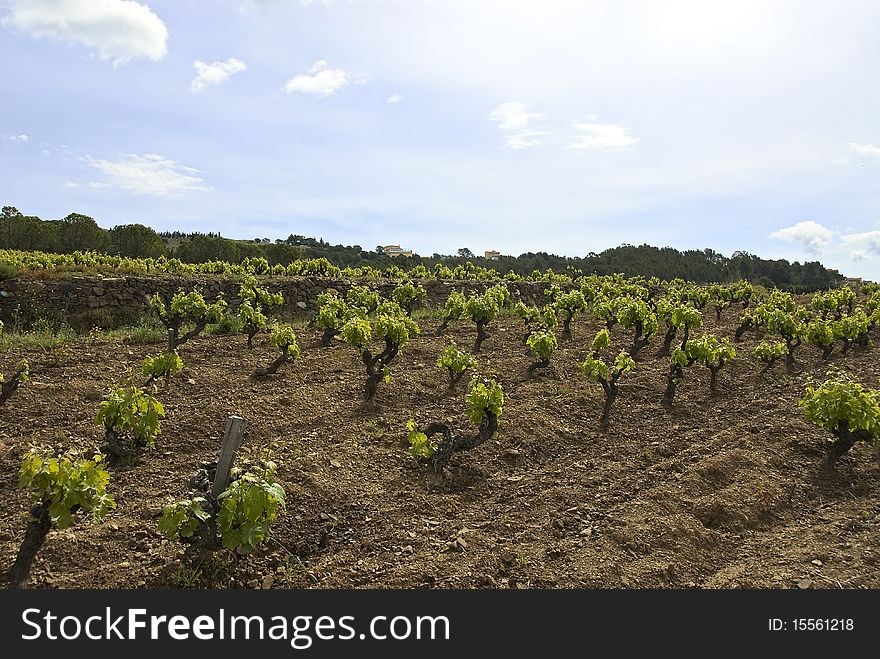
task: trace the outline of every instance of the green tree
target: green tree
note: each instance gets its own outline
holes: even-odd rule
[[[167,256],[168,252],[160,236],[153,229],[143,225],[135,223],[115,226],[109,232],[112,253],[125,257],[140,258],[157,258],[161,256]]]
[[[110,247],[110,240],[108,231],[98,226],[97,222],[91,217],[77,213],[71,213],[61,220],[58,226],[62,250],[68,253],[76,251],[89,251],[108,252]]]

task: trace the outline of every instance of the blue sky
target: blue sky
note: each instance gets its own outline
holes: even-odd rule
[[[283,238],[294,232],[369,249],[394,242],[424,255],[496,249],[506,254],[540,251],[576,256],[625,243],[749,252],[773,259],[818,260],[846,274],[880,280],[880,87],[876,83],[880,5],[870,0],[826,2],[671,0],[665,2],[564,0],[221,0],[195,3],[165,0],[0,0],[0,202],[49,219],[81,211],[105,226],[139,221],[159,229],[214,231],[236,238]]]

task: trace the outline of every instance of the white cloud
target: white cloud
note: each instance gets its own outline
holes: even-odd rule
[[[162,197],[174,197],[187,192],[210,190],[204,180],[199,175],[201,171],[156,154],[129,154],[117,160],[85,159],[86,163],[106,175],[108,182],[90,182],[87,187],[94,189],[113,187],[137,194],[146,194]]]
[[[30,138],[27,134],[20,134],[16,135],[12,134],[4,134],[1,138],[5,141],[9,141],[19,143],[24,143],[28,142]]]
[[[265,7],[272,5],[281,4],[281,0],[245,0],[239,7],[239,12],[246,12],[250,10]],[[300,0],[300,3],[305,9],[319,2],[329,9],[331,7],[333,0]]]
[[[544,140],[539,138],[549,134],[548,131],[529,129],[507,135],[505,141],[505,146],[511,150],[519,150],[543,144]]]
[[[78,183],[71,181],[66,181],[63,183],[63,187],[67,189],[75,189],[80,187],[79,183]]]
[[[861,262],[867,260],[867,254],[862,250],[857,250],[850,253],[850,260],[854,262]]]
[[[194,92],[199,92],[210,86],[218,85],[227,82],[233,74],[246,70],[246,66],[244,62],[232,57],[225,62],[217,61],[207,64],[200,60],[195,61],[193,65],[196,71],[196,76],[191,83],[191,90]]]
[[[35,37],[42,37],[77,43],[96,50],[102,59],[112,59],[115,65],[121,65],[134,58],[161,59],[167,52],[168,30],[164,23],[147,5],[131,0],[12,0],[10,12],[3,22],[17,30]]]
[[[843,240],[847,245],[858,248],[854,253],[860,252],[880,256],[880,230],[866,232],[846,234],[842,236]]]
[[[544,114],[535,112],[529,112],[524,104],[517,102],[505,102],[496,107],[488,116],[489,120],[495,123],[499,129],[506,132],[504,143],[507,150],[520,150],[543,144],[542,137],[549,134],[545,126],[531,127],[532,119],[542,119]]]
[[[344,70],[337,68],[331,68],[327,60],[318,60],[310,69],[308,74],[299,74],[288,80],[285,86],[285,92],[290,93],[297,92],[326,97],[332,95],[349,84],[349,76]]]
[[[812,253],[816,253],[822,248],[826,247],[830,244],[834,234],[831,230],[816,222],[812,221],[802,221],[792,226],[784,228],[770,234],[769,237],[795,244],[801,244],[806,251]]]
[[[309,73],[314,74],[326,69],[330,68],[330,63],[326,60],[322,59],[316,61],[309,70]]]
[[[586,150],[590,149],[603,150],[620,150],[637,143],[641,139],[629,135],[625,128],[617,125],[608,124],[576,122],[574,126],[578,133],[573,138],[573,142],[566,148],[577,150]]]
[[[496,107],[488,116],[489,119],[497,124],[498,128],[502,130],[519,130],[527,128],[532,119],[539,119],[544,116],[540,113],[528,112],[526,108],[523,104],[516,102],[505,102]]]
[[[394,93],[388,97],[386,101],[387,104],[399,104],[402,99],[401,95],[397,93]]]
[[[872,144],[867,144],[849,143],[849,149],[854,152],[868,156],[880,157],[880,148]]]

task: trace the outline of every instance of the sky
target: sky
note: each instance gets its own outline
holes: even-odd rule
[[[796,1],[386,0],[0,0],[0,203],[49,220],[79,211],[105,227],[140,221],[159,230],[215,231],[232,238],[284,238],[293,233],[371,249],[395,243],[423,255],[492,250],[512,255],[542,251],[576,257],[626,243],[752,253],[767,258],[821,262],[846,274],[880,281],[880,88],[875,67],[880,60],[880,4],[872,0]]]

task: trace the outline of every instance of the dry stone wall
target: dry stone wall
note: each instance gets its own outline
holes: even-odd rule
[[[0,281],[0,320],[8,322],[18,316],[45,316],[64,319],[75,325],[87,325],[96,319],[102,319],[101,326],[130,322],[146,312],[149,298],[156,293],[168,299],[180,290],[200,290],[209,301],[223,295],[235,308],[240,283],[232,278],[207,276],[137,275],[113,276],[87,275],[71,275],[66,277],[46,279],[25,277]],[[363,283],[347,279],[307,277],[266,277],[260,283],[274,293],[280,291],[285,299],[282,313],[292,316],[311,317],[317,312],[317,296],[331,289],[343,294],[353,285]],[[428,294],[427,307],[442,307],[452,289],[467,293],[483,291],[491,282],[428,280],[421,282]],[[513,297],[530,302],[543,301],[544,282],[507,282]],[[399,283],[390,279],[365,283],[387,294]]]

